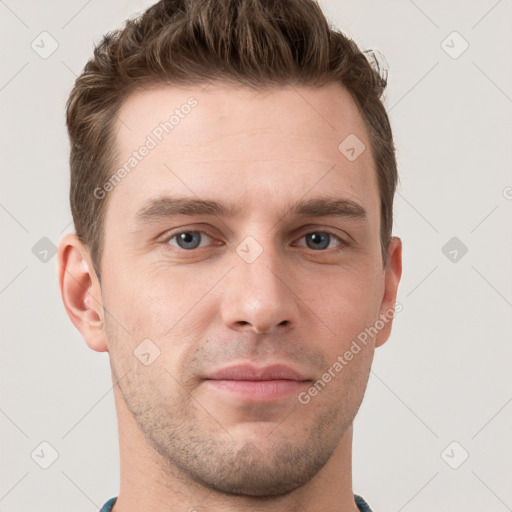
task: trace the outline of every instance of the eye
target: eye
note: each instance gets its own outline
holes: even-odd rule
[[[346,245],[344,241],[341,238],[334,234],[326,231],[315,231],[306,234],[300,239],[305,238],[307,247],[314,250],[323,250],[330,247],[329,246],[331,242],[336,241],[338,245]]]
[[[211,238],[203,232],[199,231],[186,231],[184,232],[177,233],[167,238],[166,243],[169,243],[171,245],[176,245],[180,248],[186,250],[195,249],[200,247],[201,243],[205,238],[211,240]],[[176,239],[176,244],[170,242]]]
[[[191,251],[207,245],[214,240],[203,231],[194,231],[190,230],[176,233],[169,236],[163,241],[166,244],[174,246],[186,251]],[[327,231],[312,231],[302,236],[299,240],[304,239],[307,247],[315,251],[321,251],[338,246],[345,246],[349,244],[335,234]]]

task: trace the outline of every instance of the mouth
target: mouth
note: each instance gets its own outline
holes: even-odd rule
[[[228,367],[214,371],[203,382],[214,392],[240,398],[245,401],[273,401],[282,400],[298,394],[312,383],[311,379],[307,378],[297,370],[284,364],[276,364],[260,368],[250,364],[243,364]]]
[[[206,380],[205,382],[213,391],[235,395],[245,400],[256,401],[272,401],[284,399],[296,395],[310,385],[310,381],[300,381],[279,379],[277,380],[262,380],[254,381],[232,380]]]

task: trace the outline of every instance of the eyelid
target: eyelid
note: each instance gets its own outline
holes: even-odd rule
[[[214,237],[204,230],[200,229],[180,229],[166,234],[162,241],[163,244],[169,244],[172,239],[179,235],[183,233],[198,233],[204,236],[205,235],[212,240],[216,239]],[[182,249],[180,247],[176,247],[184,251],[190,252],[195,249],[190,250]]]
[[[210,225],[206,224],[195,224],[189,225],[180,226],[170,229],[162,233],[155,238],[158,240],[164,242],[169,240],[173,237],[182,233],[188,233],[193,232],[205,234],[209,236],[210,238],[214,238],[213,232],[215,231]]]

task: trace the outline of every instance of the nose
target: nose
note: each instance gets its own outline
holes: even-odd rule
[[[299,299],[294,292],[293,274],[283,255],[270,247],[262,247],[263,251],[254,261],[249,262],[235,254],[235,265],[233,269],[226,277],[224,284],[224,298],[222,306],[222,320],[227,327],[234,330],[251,330],[258,334],[270,334],[276,329],[290,328],[296,325],[299,313],[298,303]]]

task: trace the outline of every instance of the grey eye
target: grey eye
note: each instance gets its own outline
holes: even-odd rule
[[[306,235],[305,234],[306,244],[309,248],[317,250],[320,249],[324,249],[328,247],[330,242],[331,236],[329,233],[323,232],[313,232]]]
[[[189,231],[191,232],[184,232],[173,236],[170,240],[175,239],[178,246],[183,249],[195,249],[200,245],[201,241],[201,232]]]

